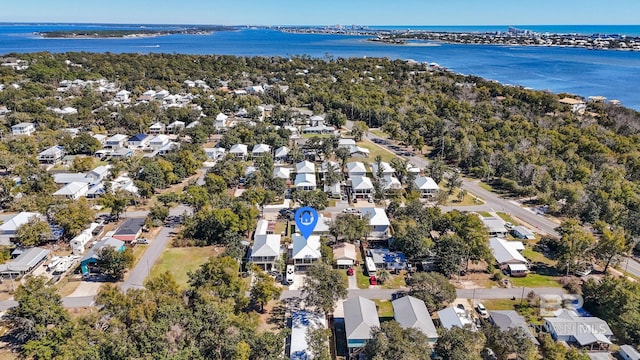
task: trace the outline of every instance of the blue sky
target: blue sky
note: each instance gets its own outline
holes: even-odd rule
[[[4,1],[0,8],[0,22],[76,22],[131,23],[254,25],[430,25],[511,25],[640,24],[640,0],[437,0],[320,0],[316,1],[300,0],[176,0],[15,0]]]

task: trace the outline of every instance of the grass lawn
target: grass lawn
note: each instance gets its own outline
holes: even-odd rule
[[[456,189],[452,195],[448,197],[447,201],[447,205],[464,206],[471,206],[485,204],[482,200],[478,198],[474,195],[467,192],[463,197],[462,201],[459,201],[458,196],[460,189]],[[441,187],[441,191],[445,191],[446,187]]]
[[[546,264],[550,266],[554,266],[557,265],[555,261],[548,258],[543,254],[539,252],[537,252],[530,248],[525,248],[522,252],[523,256],[528,259],[532,262],[534,263],[539,262]]]
[[[519,303],[520,299],[515,300],[507,299],[488,299],[486,300],[481,300],[482,304],[486,307],[486,309],[490,311],[493,310],[514,310],[514,305]]]
[[[402,287],[406,286],[405,277],[406,271],[401,271],[401,273],[397,275],[391,275],[390,279],[388,280],[382,285],[379,287],[386,289],[398,289]]]
[[[376,300],[378,299],[374,300],[378,312],[378,316],[381,318],[392,318],[394,317],[394,313],[393,308],[391,301],[387,300]]]
[[[538,287],[561,287],[561,285],[555,277],[548,276],[537,274],[529,274],[525,277],[520,278],[516,277],[510,277],[509,279],[513,286],[518,287],[527,287],[531,288]]]
[[[383,138],[387,138],[388,136],[385,132],[379,129],[370,129],[367,131],[379,137]]]
[[[520,224],[512,218],[509,214],[502,212],[497,212],[497,214],[500,218],[506,222],[509,222],[516,226]]]
[[[329,134],[302,134],[301,137],[304,138],[309,139],[314,137],[323,138],[329,138],[333,135]]]
[[[363,289],[368,289],[370,284],[369,283],[369,277],[364,274],[362,266],[356,268],[355,271],[357,283],[358,288]]]
[[[336,205],[336,200],[334,199],[329,199],[328,202],[328,207],[335,207]]]
[[[204,263],[212,256],[216,255],[213,250],[214,246],[206,247],[194,247],[172,248],[168,248],[164,250],[160,258],[152,268],[149,276],[156,276],[167,271],[171,273],[180,287],[186,288],[188,280],[187,272],[196,270],[200,265]]]
[[[148,245],[138,244],[133,248],[134,263],[134,267],[135,266],[142,256],[148,247]]]
[[[381,155],[382,161],[390,163],[393,158],[398,158],[395,154],[375,144],[368,140],[364,140],[356,144],[360,147],[367,148],[370,152],[369,158],[357,157],[353,157],[348,160],[348,162],[355,161],[359,161],[373,163],[378,155]]]
[[[525,298],[522,300],[518,297],[516,300],[506,299],[498,299],[482,300],[483,305],[487,308],[490,312],[494,310],[514,310],[524,317],[528,323],[538,324],[542,324],[544,323],[538,312],[538,307],[534,306],[530,306],[526,298],[527,294],[525,294]],[[522,305],[520,305],[522,301]]]
[[[274,232],[276,234],[280,234],[285,232],[286,230],[286,222],[282,221],[278,221],[277,223],[276,221]]]
[[[491,214],[487,212],[482,211],[478,213],[483,217],[491,217]]]

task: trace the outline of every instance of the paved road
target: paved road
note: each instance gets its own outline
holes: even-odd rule
[[[127,291],[128,289],[143,288],[143,284],[151,269],[167,245],[171,237],[171,232],[175,230],[171,227],[165,225],[158,234],[155,239],[153,239],[141,258],[136,265],[130,272],[126,280],[121,285],[121,291]],[[170,216],[181,216],[185,211],[190,212],[191,208],[184,205],[180,205],[170,210]]]
[[[457,289],[457,298],[474,299],[501,299],[520,298],[523,293],[523,288],[492,288],[488,289]],[[373,288],[367,289],[348,289],[348,298],[360,296],[370,299],[379,299],[383,300],[392,298],[392,294],[400,290]],[[538,295],[559,295],[567,293],[561,288],[545,288],[524,288],[524,294],[525,298],[529,292],[533,291]],[[286,290],[282,292],[280,299],[285,300],[291,298],[299,298],[301,294],[301,290]]]

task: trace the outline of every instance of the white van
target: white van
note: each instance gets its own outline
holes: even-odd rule
[[[295,266],[293,265],[287,265],[286,270],[285,280],[288,285],[292,285],[294,281]]]

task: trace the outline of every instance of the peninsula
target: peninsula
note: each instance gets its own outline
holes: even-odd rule
[[[173,29],[120,29],[98,30],[91,29],[77,30],[40,32],[34,33],[45,38],[105,38],[152,37],[176,34],[203,35],[218,31],[228,31],[235,30],[235,27],[225,26],[200,26],[196,27]]]

